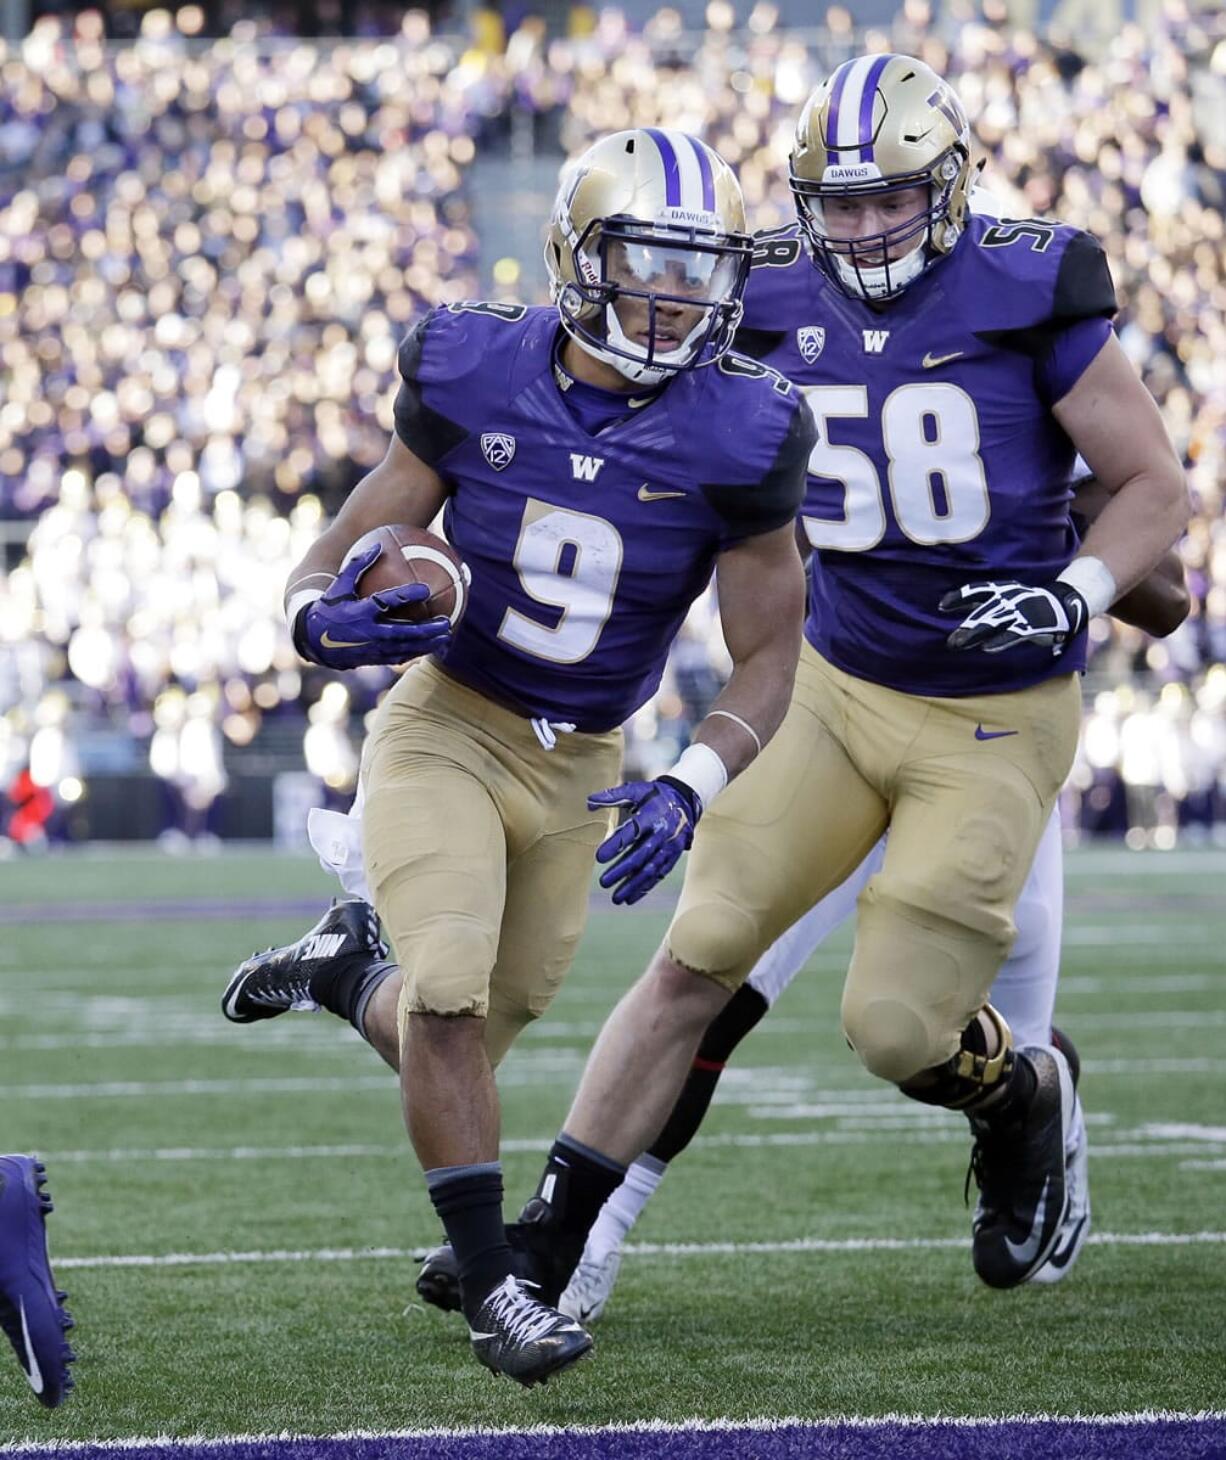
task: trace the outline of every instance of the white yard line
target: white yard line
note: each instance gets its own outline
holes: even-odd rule
[[[503,1436],[546,1438],[571,1435],[593,1437],[616,1434],[768,1433],[796,1428],[818,1432],[850,1427],[869,1431],[903,1426],[966,1429],[996,1429],[1006,1426],[1077,1425],[1089,1428],[1130,1425],[1139,1427],[1183,1423],[1217,1423],[1226,1418],[1226,1411],[1182,1412],[1161,1409],[1098,1415],[1028,1412],[999,1416],[937,1416],[896,1413],[873,1416],[838,1414],[815,1420],[796,1417],[732,1419],[693,1418],[679,1421],[631,1421],[598,1426],[536,1424],[519,1427],[429,1427],[391,1431],[352,1430],[323,1435],[288,1432],[176,1436],[162,1435],[103,1440],[0,1443],[0,1453],[21,1452],[58,1454],[92,1450],[216,1448],[263,1443],[382,1441],[479,1438]]]
[[[53,1165],[67,1164],[236,1161],[401,1159],[408,1153],[406,1143],[341,1143],[276,1147],[252,1146],[212,1147],[107,1148],[40,1152],[40,1157]],[[1226,1144],[1226,1134],[1216,1135],[1214,1127],[1176,1126],[1114,1131],[1111,1143],[1090,1142],[1090,1155],[1098,1159],[1211,1155]],[[702,1149],[736,1148],[742,1149],[887,1144],[897,1142],[895,1127],[876,1128],[854,1125],[849,1129],[755,1133],[723,1133],[697,1136],[691,1144]],[[968,1138],[964,1127],[952,1123],[947,1130],[921,1131],[906,1129],[906,1141],[913,1144],[965,1144]],[[500,1143],[503,1154],[541,1153],[550,1149],[549,1138],[506,1138]]]
[[[364,1076],[268,1077],[147,1081],[109,1081],[69,1084],[21,1084],[0,1086],[0,1099],[52,1100],[230,1095],[265,1095],[379,1091],[386,1092],[395,1085],[389,1073]],[[564,1081],[570,1083],[584,1056],[578,1051],[540,1049],[529,1057],[510,1062],[498,1075],[502,1086],[546,1086]],[[1190,1073],[1207,1074],[1226,1072],[1226,1058],[1192,1057],[1145,1059],[1085,1059],[1081,1068],[1099,1074],[1118,1074],[1136,1078]],[[776,1081],[776,1100],[793,1099],[809,1077],[792,1070],[787,1077],[797,1083],[790,1086]],[[761,1091],[740,1093],[734,1089],[722,1097],[729,1103],[767,1104],[770,1098]],[[747,1067],[744,1075],[762,1074]]]
[[[159,1268],[210,1265],[406,1260],[420,1258],[421,1249],[394,1247],[362,1248],[281,1249],[187,1253],[106,1255],[56,1259],[56,1269]],[[932,1238],[873,1237],[840,1239],[802,1238],[770,1242],[666,1243],[629,1243],[624,1250],[629,1256],[679,1256],[748,1255],[964,1249],[970,1245],[967,1236]],[[1092,1233],[1087,1240],[1092,1245],[1108,1247],[1125,1246],[1158,1247],[1226,1244],[1226,1232],[1206,1231],[1187,1234],[1154,1232],[1140,1233]]]

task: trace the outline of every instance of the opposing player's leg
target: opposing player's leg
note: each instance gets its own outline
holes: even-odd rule
[[[868,1069],[918,1100],[967,1112],[975,1139],[972,1167],[982,1192],[972,1241],[976,1271],[989,1285],[1005,1287],[1027,1280],[1050,1255],[1066,1213],[1064,1162],[1075,1097],[1065,1055],[1049,1046],[1015,1050],[1008,1025],[986,998],[1016,933],[1012,914],[1075,747],[1079,715],[1079,690],[1071,675],[1019,693],[913,705],[916,721],[902,755],[893,763],[894,809],[885,861],[860,898],[857,940],[843,998],[844,1032]],[[852,738],[861,765],[895,757],[880,730],[887,707],[878,688],[857,683]],[[977,731],[986,723],[1006,732],[986,738]]]
[[[993,986],[989,1000],[1008,1022],[1017,1047],[1053,1046],[1066,1056],[1076,1093],[1065,1153],[1066,1214],[1049,1260],[1033,1273],[1029,1281],[1052,1284],[1066,1277],[1074,1264],[1090,1230],[1090,1198],[1088,1176],[1088,1139],[1079,1090],[1080,1061],[1068,1035],[1054,1029],[1052,1022],[1058,982],[1063,915],[1063,864],[1059,812],[1052,811],[1014,915],[1018,931],[1012,949]]]
[[[383,704],[369,743],[364,770],[363,852],[378,910],[404,972],[400,998],[401,1086],[406,1126],[457,1261],[462,1303],[477,1357],[484,1365],[530,1385],[575,1361],[591,1347],[589,1335],[520,1286],[502,1220],[502,1174],[498,1154],[499,1104],[486,1039],[492,977],[499,960],[509,864],[540,829],[541,807],[574,806],[574,822],[593,822],[584,801],[593,779],[562,760],[534,765],[544,754],[526,722],[449,680],[430,665],[404,678]],[[600,836],[594,824],[587,855]]]
[[[854,913],[857,896],[879,866],[885,851],[883,838],[849,877],[789,927],[760,958],[747,979],[705,1031],[680,1094],[664,1128],[647,1152],[632,1162],[621,1185],[605,1203],[585,1245],[583,1254],[558,1306],[584,1323],[601,1317],[620,1270],[622,1248],[635,1223],[658,1188],[670,1162],[686,1148],[704,1120],[722,1073],[736,1048],[757,1025],[820,944]]]
[[[521,1219],[526,1241],[538,1252],[569,1251],[577,1237],[581,1246],[601,1206],[621,1182],[624,1166],[656,1138],[675,1104],[704,1031],[744,981],[760,954],[799,916],[852,872],[883,833],[887,811],[885,798],[860,777],[830,726],[838,726],[842,710],[816,672],[815,656],[803,652],[792,703],[780,729],[759,758],[704,815],[695,839],[680,900],[663,948],[606,1021],[589,1060],[578,1093],[538,1188]]]
[[[41,1404],[52,1409],[60,1404],[74,1385],[69,1365],[75,1357],[64,1336],[74,1325],[64,1305],[66,1294],[56,1288],[48,1254],[44,1217],[53,1207],[46,1189],[43,1163],[28,1155],[0,1155],[0,1326],[12,1345],[27,1380]]]

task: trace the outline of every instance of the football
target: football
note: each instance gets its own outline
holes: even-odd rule
[[[380,526],[365,534],[353,544],[346,556],[346,562],[380,542],[384,551],[361,576],[357,590],[364,598],[391,588],[421,582],[431,589],[430,598],[393,610],[391,617],[410,622],[445,616],[454,628],[460,623],[467,606],[470,573],[451,546],[441,537],[425,529],[402,524]]]

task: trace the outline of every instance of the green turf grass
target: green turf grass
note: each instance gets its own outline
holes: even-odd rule
[[[592,1360],[531,1395],[488,1377],[469,1356],[461,1324],[415,1304],[408,1258],[59,1269],[78,1323],[78,1392],[54,1415],[39,1410],[12,1362],[0,1366],[0,1440],[546,1422],[565,1423],[698,1416],[1079,1412],[1220,1407],[1226,1360],[1226,1245],[1091,1246],[1065,1285],[998,1295],[975,1282],[966,1250],[630,1255]],[[349,1030],[327,1015],[294,1015],[242,1030],[221,1019],[217,1000],[232,966],[255,947],[301,934],[309,917],[70,923],[54,919],[5,927],[0,944],[0,1078],[6,1146],[44,1153],[57,1208],[49,1226],[57,1259],[150,1254],[425,1246],[438,1232],[401,1127],[394,1081]],[[1070,857],[1068,938],[1058,1016],[1083,1051],[1096,1232],[1190,1234],[1226,1229],[1226,912],[1223,856],[1096,854]],[[678,1161],[634,1236],[644,1243],[966,1236],[970,1222],[960,1200],[968,1146],[959,1118],[911,1105],[864,1075],[837,1033],[838,992],[850,940],[828,945],[741,1051],[696,1146]],[[512,1205],[530,1194],[545,1145],[563,1116],[595,1028],[649,954],[667,919],[662,910],[595,912],[569,986],[506,1062],[504,1088],[507,1185]],[[0,902],[326,896],[329,884],[308,860],[249,854],[179,860],[133,853],[9,863],[0,874]]]

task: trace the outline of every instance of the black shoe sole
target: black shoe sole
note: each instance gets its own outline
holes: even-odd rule
[[[518,1376],[490,1366],[482,1359],[477,1359],[495,1378],[508,1377],[525,1388],[530,1389],[538,1384],[545,1385],[549,1379],[571,1367],[591,1353],[594,1345],[589,1335],[586,1344],[576,1351],[560,1355],[548,1366],[530,1376]]]

